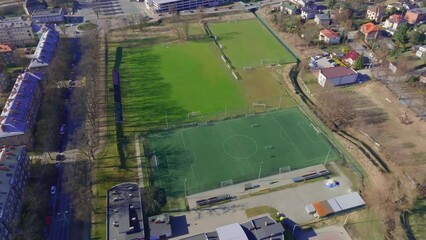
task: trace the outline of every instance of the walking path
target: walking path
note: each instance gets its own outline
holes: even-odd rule
[[[143,188],[144,186],[143,178],[142,167],[141,155],[138,134],[135,134],[135,146],[137,161],[138,173],[139,183],[139,187]]]

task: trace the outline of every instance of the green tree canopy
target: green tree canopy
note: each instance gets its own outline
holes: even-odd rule
[[[410,38],[410,42],[413,44],[423,44],[425,40],[425,34],[422,32],[417,31],[413,31],[413,32]]]
[[[358,70],[363,68],[364,64],[364,54],[361,54],[356,60],[354,64],[355,71],[356,70]]]
[[[404,44],[407,43],[408,39],[408,35],[407,35],[409,28],[410,27],[406,24],[402,24],[404,25],[400,26],[393,36],[393,38],[396,42],[400,44]]]

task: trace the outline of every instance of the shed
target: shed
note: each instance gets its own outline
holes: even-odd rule
[[[364,206],[365,204],[365,202],[361,197],[358,192],[353,192],[345,195],[340,196],[335,198],[336,201],[343,211],[345,211],[350,210],[355,208]]]
[[[327,200],[327,201],[333,210],[335,214],[336,213],[342,211],[342,209],[334,198],[332,199]]]
[[[216,229],[219,239],[224,240],[248,240],[247,236],[244,231],[240,224],[236,223],[232,223],[234,224],[230,224],[216,228]]]
[[[326,201],[322,201],[318,202],[314,202],[312,205],[314,206],[316,212],[320,218],[323,217],[325,217],[333,213],[333,210],[329,203]]]
[[[313,205],[311,204],[307,205],[306,205],[305,209],[308,214],[312,214],[315,213],[315,209]]]

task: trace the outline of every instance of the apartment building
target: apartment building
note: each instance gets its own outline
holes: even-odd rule
[[[29,148],[31,148],[33,143],[33,138],[32,134],[42,95],[43,81],[43,75],[40,73],[33,73],[27,72],[18,76],[9,96],[1,113],[0,118],[0,146],[7,145],[25,145]]]
[[[42,33],[39,42],[35,51],[32,59],[28,67],[30,69],[43,67],[48,66],[53,59],[55,55],[55,53],[60,37],[58,32],[54,30],[49,29]]]
[[[54,8],[50,9],[42,9],[33,11],[32,15],[31,16],[32,21],[38,23],[50,23],[63,22],[64,18],[64,13],[62,8]]]
[[[16,229],[15,225],[20,213],[24,190],[29,174],[29,158],[27,155],[25,146],[3,146],[0,150],[0,239],[5,240],[12,240]]]
[[[34,35],[32,31],[32,23],[29,21],[25,21],[20,17],[14,17],[10,18],[0,19],[0,42],[5,43],[10,43],[15,45],[22,46],[36,43],[35,42]]]
[[[147,8],[153,12],[156,13],[171,12],[187,10],[191,9],[195,9],[199,7],[213,7],[225,4],[225,3],[234,2],[230,0],[146,0],[145,3]]]

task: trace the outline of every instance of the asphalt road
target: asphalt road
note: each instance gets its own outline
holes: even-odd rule
[[[63,152],[67,159],[56,166],[57,172],[56,194],[52,198],[51,204],[52,220],[50,227],[49,235],[48,239],[55,240],[62,239],[60,240],[75,239],[89,239],[90,235],[90,215],[88,215],[88,221],[82,223],[78,222],[73,219],[73,210],[70,206],[70,201],[71,195],[62,190],[64,184],[67,180],[64,175],[65,169],[69,166],[71,162],[78,160],[75,151],[70,151],[69,155],[67,150],[74,146],[69,146],[68,135],[75,130],[76,122],[69,113],[70,109],[70,104],[66,104],[63,119],[65,119],[63,123],[67,125],[65,132],[62,136],[59,148],[59,152],[67,151],[67,152]],[[70,67],[71,73],[69,77],[69,81],[76,82],[77,70],[76,66],[77,66],[81,57],[80,43],[78,38],[72,38],[71,43],[72,59]],[[69,102],[72,96],[75,84],[73,82],[73,86],[69,86],[63,100]]]

